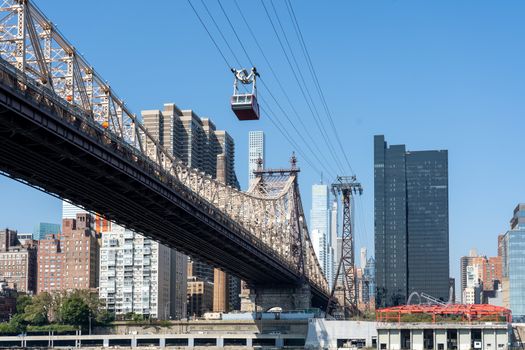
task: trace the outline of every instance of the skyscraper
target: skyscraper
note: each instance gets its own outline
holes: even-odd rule
[[[383,135],[374,136],[374,190],[375,246],[377,301],[378,307],[403,304],[412,292],[423,292],[448,301],[449,267],[448,189],[448,154],[446,150],[406,152],[405,145],[394,145],[388,146]]]
[[[322,269],[330,285],[332,284],[334,271],[334,252],[332,238],[333,233],[330,227],[330,221],[333,220],[332,212],[329,200],[329,186],[324,184],[316,184],[312,186],[312,207],[310,213],[311,222],[310,227],[312,234],[314,249]]]
[[[36,240],[44,239],[48,234],[59,234],[60,232],[60,226],[59,224],[47,223],[38,223],[34,228],[33,235],[33,239]]]
[[[338,235],[338,203],[335,199],[332,203],[332,206],[330,214],[330,239],[332,247],[331,251],[332,257],[331,261],[332,263],[332,267],[331,271],[332,277],[329,281],[329,287],[332,288],[335,281],[335,277],[341,256],[340,245]]]
[[[525,202],[517,205],[513,212],[513,216],[510,222],[512,228],[503,236],[503,287],[504,289],[503,298],[504,305],[512,310],[513,322],[525,322],[525,248],[525,210]]]
[[[263,131],[250,131],[249,134],[249,186],[251,186],[253,180],[256,178],[253,172],[257,169],[258,164],[257,163],[258,159],[261,158],[263,162],[262,166],[265,167],[265,136]]]

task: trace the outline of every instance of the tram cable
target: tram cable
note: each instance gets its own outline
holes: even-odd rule
[[[266,56],[247,21],[239,7],[237,1],[235,0],[235,3],[243,19],[259,49],[263,55],[266,62],[275,78],[280,86],[281,90],[285,93],[288,100],[298,119],[306,134],[309,138],[314,146],[316,147],[317,153],[312,149],[310,142],[307,142],[296,127],[288,114],[284,109],[265,82],[261,77],[260,80],[263,86],[267,91],[276,105],[283,114],[297,134],[301,138],[308,149],[320,164],[324,163],[319,159],[318,153],[322,158],[322,154],[318,146],[315,138],[313,137],[294,107],[288,95],[285,91],[280,81],[274,71],[272,66]],[[221,2],[221,0],[217,0],[222,12],[239,43],[246,57],[252,66],[254,66],[254,62],[248,53],[242,41]],[[329,170],[335,174],[331,165]],[[221,32],[221,36],[225,36]],[[217,22],[213,19],[215,23]]]
[[[325,98],[323,90],[319,82],[318,76],[316,72],[315,68],[313,64],[300,27],[292,5],[290,0],[285,0],[287,7],[288,12],[294,24],[294,29],[296,30],[296,34],[300,43],[314,81],[319,95],[324,107],[326,113],[340,149],[345,159],[347,165],[353,174],[355,173],[350,163],[346,152],[345,151],[333,120],[332,114],[329,108]]]
[[[319,164],[323,164],[319,156],[321,153],[318,148],[316,153],[312,148],[309,142],[306,141],[303,136],[296,127],[294,123],[278,101],[262,79],[261,80],[263,85],[269,93],[272,98],[288,121],[293,129],[302,140],[303,142]],[[252,65],[253,61],[247,51],[230,19],[220,1],[218,0],[219,5],[230,26],[241,46],[248,60],[249,60]],[[239,60],[237,56],[231,49],[231,48],[217,22],[206,6],[207,13],[208,13],[224,41],[226,42],[235,60],[239,63]],[[312,141],[315,141],[315,138],[313,138],[304,124],[301,119],[299,119],[301,123],[307,134],[308,134]],[[284,128],[284,126],[279,119],[280,128]],[[294,141],[294,147],[298,148],[298,143]],[[330,165],[327,170],[334,173]],[[299,148],[297,153],[304,153],[300,155],[303,156],[307,152],[299,152]],[[267,104],[267,100],[261,99],[266,104]],[[291,138],[291,134],[287,133],[289,138]]]
[[[298,121],[310,141],[305,143],[310,152],[311,152],[319,163],[322,163],[316,153],[316,152],[321,156],[322,154],[317,141],[312,135],[304,123],[303,118],[301,118],[290,98],[277,74],[275,72],[272,65],[266,55],[240,7],[237,0],[233,0],[237,9],[252,38],[275,80],[286,99]],[[264,78],[260,78],[262,85],[267,91],[276,105],[277,105],[292,127],[295,128],[294,124],[291,120],[288,114],[281,105],[265,82]],[[245,50],[244,50],[247,57],[251,64],[253,65],[253,61]],[[330,172],[335,173],[330,165]],[[312,144],[316,150],[313,150],[310,144]],[[232,25],[232,30],[235,30]]]
[[[233,50],[229,44],[229,43],[223,34],[223,33],[211,13],[209,9],[204,0],[200,0],[208,15],[210,17],[221,37],[226,44],[231,54],[239,67],[242,67],[242,65],[239,61]]]
[[[317,172],[321,174],[322,172],[309,158],[299,145],[288,132],[279,120],[280,127],[273,119],[278,120],[278,118],[269,118],[272,123],[276,127],[289,143],[297,149],[297,151],[305,161],[307,163]],[[223,59],[226,65],[229,69],[233,69],[217,42],[204,22],[196,9],[191,2],[191,0],[187,0],[187,1],[203,27],[212,41],[215,47]],[[232,51],[235,61],[239,62],[238,58],[233,51]],[[268,104],[267,109],[273,112]],[[209,11],[208,14],[212,17],[211,13]],[[304,140],[303,138],[303,143],[308,144]],[[217,25],[217,28],[220,32],[220,29]],[[263,100],[266,105],[266,102],[263,98]],[[222,35],[223,39],[226,38]],[[301,137],[300,133],[297,134]]]
[[[209,37],[212,41],[215,47],[218,51],[227,66],[231,69],[231,67],[226,58],[224,54],[211,34],[207,27],[200,16],[191,2],[191,0],[187,0],[188,3],[192,9],[201,24],[207,33]]]
[[[341,173],[344,173],[341,163],[337,157],[335,151],[331,142],[327,135],[323,125],[319,118],[317,109],[315,106],[315,104],[311,105],[310,100],[311,100],[313,104],[313,100],[305,83],[304,89],[301,84],[299,78],[287,52],[281,39],[278,33],[277,29],[265,4],[263,0],[260,0],[269,21],[277,38],[281,48],[290,67],[296,81],[300,89],[302,95],[305,100],[309,110],[313,117],[324,141],[329,148],[329,152],[332,157],[336,163]],[[301,75],[303,83],[305,78],[303,77],[301,71],[297,72]],[[298,66],[292,51],[291,53],[296,64]],[[309,95],[310,99],[308,99],[307,94]],[[289,46],[289,47],[291,51],[291,47]]]

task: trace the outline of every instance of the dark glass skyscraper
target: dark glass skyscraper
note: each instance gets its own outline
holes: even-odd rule
[[[388,146],[383,135],[374,136],[374,197],[376,281],[376,302],[378,307],[404,304],[411,292],[423,292],[446,301],[449,293],[449,244],[448,211],[448,152],[444,150],[407,152],[404,144]]]

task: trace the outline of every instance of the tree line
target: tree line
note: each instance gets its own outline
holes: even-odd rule
[[[25,295],[21,295],[17,298],[16,311],[10,318],[8,322],[0,323],[0,334],[19,334],[27,332],[49,331],[62,332],[81,330],[84,332],[88,331],[90,326],[104,326],[110,324],[114,319],[114,315],[103,308],[103,305],[96,293],[93,293],[88,290],[76,290],[68,292],[62,292],[50,293],[44,292],[34,296]]]

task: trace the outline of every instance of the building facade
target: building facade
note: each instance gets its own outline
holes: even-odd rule
[[[484,302],[483,294],[491,292],[498,289],[502,281],[502,256],[490,257],[478,255],[476,250],[470,250],[469,256],[464,256],[460,258],[460,266],[461,290],[462,302],[467,304],[480,303]],[[464,299],[466,289],[468,295],[475,295],[475,298]],[[472,280],[474,271],[476,276],[474,281]]]
[[[37,251],[36,246],[32,244],[32,240],[29,244],[21,245],[17,238],[17,232],[9,229],[0,230],[0,282],[3,282],[7,288],[14,289],[19,292],[30,293],[35,293],[37,284],[36,278],[37,274],[37,268],[36,259]]]
[[[17,299],[19,295],[18,290],[11,288],[9,288],[6,282],[0,282],[0,322],[9,322],[12,316],[16,314]]]
[[[334,219],[333,209],[337,210],[337,203],[334,207],[330,205],[329,196],[329,186],[324,184],[314,184],[312,187],[312,205],[310,213],[310,229],[312,234],[314,249],[322,269],[331,286],[334,278],[335,249],[334,248],[335,241],[332,241],[335,232],[331,228],[331,223]],[[337,219],[337,211],[334,218]]]
[[[22,233],[18,232],[17,234],[17,238],[21,245],[23,246],[27,244],[32,244],[33,238],[33,233]]]
[[[408,152],[404,145],[387,145],[383,135],[374,136],[374,201],[376,284],[377,288],[376,299],[378,307],[404,304],[412,292],[423,292],[444,300],[448,300],[449,262],[448,193],[448,154],[446,150]]]
[[[263,170],[265,167],[265,136],[263,131],[249,131],[249,148],[248,153],[249,157],[248,161],[249,169],[249,188],[256,177],[254,172],[258,167],[258,159],[260,158],[262,160],[262,164]]]
[[[193,318],[198,317],[202,317],[204,313],[212,311],[213,307],[213,283],[208,281],[204,281],[194,276],[188,278],[187,294],[188,306],[188,317]]]
[[[38,293],[45,292],[65,291],[79,289],[88,289],[95,290],[99,283],[99,245],[98,236],[93,228],[93,217],[87,213],[76,214],[76,219],[64,219],[62,233],[58,234],[50,234],[38,242],[37,264],[38,268]]]
[[[233,139],[226,131],[218,130],[212,121],[207,118],[200,118],[193,110],[181,110],[174,104],[165,104],[163,110],[144,110],[142,114],[145,126],[167,151],[189,166],[200,170],[232,187],[240,188],[235,171],[235,145]],[[222,300],[216,308],[228,310],[239,305],[240,282],[237,278],[228,275],[197,259],[191,259],[194,275],[204,281],[214,282],[214,275],[218,275],[219,283],[213,284],[216,289],[217,301]],[[175,256],[182,253],[173,252],[174,256],[172,260],[180,258]],[[181,266],[179,272],[186,271],[185,267]],[[228,290],[228,300],[223,298]]]
[[[131,312],[143,315],[146,319],[180,319],[186,315],[186,275],[178,276],[171,275],[179,270],[177,264],[185,265],[185,258],[175,255],[180,260],[172,261],[171,249],[139,234],[112,223],[111,230],[103,233],[100,260],[100,279],[99,296],[105,303],[107,310],[115,313],[118,319]]]
[[[514,210],[511,222],[511,228],[506,233],[503,238],[503,286],[504,290],[503,295],[503,300],[504,306],[509,308],[512,312],[514,322],[525,322],[525,204],[520,202]]]

